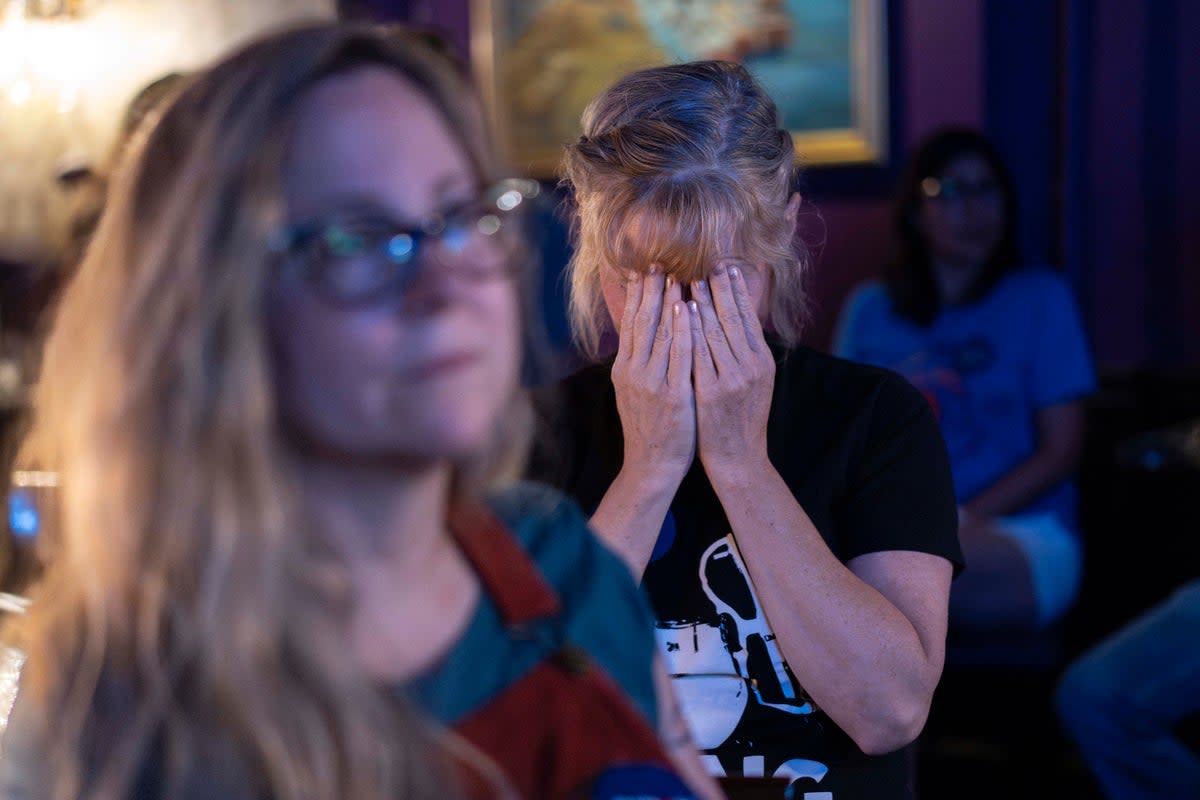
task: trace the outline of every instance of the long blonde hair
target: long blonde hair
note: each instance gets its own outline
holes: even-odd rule
[[[446,118],[483,181],[495,170],[473,93],[460,72],[425,40],[400,30],[320,24],[257,41],[194,79],[137,134],[118,172],[95,239],[63,298],[46,345],[32,428],[22,453],[22,463],[61,472],[49,567],[14,641],[28,655],[21,691],[55,725],[50,742],[56,797],[128,795],[136,766],[158,741],[172,782],[200,768],[242,775],[254,788],[280,800],[359,800],[446,795],[443,749],[417,714],[362,675],[342,644],[353,591],[334,548],[304,524],[287,443],[279,434],[262,307],[271,233],[283,223],[282,164],[297,103],[307,90],[327,76],[365,65],[384,66],[416,86]],[[456,493],[466,494],[507,476],[519,462],[528,428],[522,400],[514,396],[513,413],[491,453],[457,470]],[[128,700],[128,707],[107,708],[113,691]]]
[[[567,148],[561,169],[562,181],[572,197],[574,254],[569,266],[571,281],[570,315],[575,338],[586,353],[595,358],[607,315],[601,299],[600,278],[603,266],[644,271],[653,263],[685,283],[706,276],[721,258],[735,256],[768,269],[772,285],[769,324],[784,344],[796,344],[808,315],[801,280],[809,259],[802,243],[793,240],[793,223],[787,209],[796,171],[791,134],[780,127],[775,103],[744,68],[731,62],[709,61],[653,68],[628,74],[593,100],[582,114],[582,136]]]

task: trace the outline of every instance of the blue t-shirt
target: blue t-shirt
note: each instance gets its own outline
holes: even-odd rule
[[[649,607],[626,566],[594,537],[576,504],[555,490],[527,482],[494,497],[488,504],[534,561],[561,600],[564,639],[587,652],[624,691],[653,727],[657,728],[657,709],[652,670],[655,641]],[[451,727],[523,677],[546,657],[544,642],[536,637],[513,638],[494,603],[485,592],[463,636],[433,671],[405,687],[416,703],[441,723]]]
[[[857,289],[845,306],[834,346],[838,356],[899,371],[924,394],[938,416],[951,461],[959,504],[969,501],[1032,455],[1037,445],[1036,411],[1079,398],[1095,390],[1095,377],[1083,327],[1068,284],[1054,271],[1029,268],[1007,275],[979,302],[944,308],[927,328],[896,314],[885,287],[874,282]],[[1073,484],[1066,480],[1034,500],[1022,513],[1052,511],[1072,530],[1076,527],[1076,497]]]

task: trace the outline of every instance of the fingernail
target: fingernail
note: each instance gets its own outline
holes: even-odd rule
[[[666,288],[671,289],[674,283],[674,279],[671,275],[666,278]]]
[[[673,312],[674,316],[678,317],[681,312],[681,307],[680,303],[673,303]]]
[[[724,274],[726,270],[725,263],[718,263],[715,268],[714,273],[718,275]]]
[[[698,313],[698,306],[696,301],[694,300],[688,302],[689,309],[693,314]]]
[[[740,273],[737,267],[730,267],[730,273],[732,277],[738,277]]]
[[[656,264],[652,264],[649,269],[649,274],[658,274],[658,267]]]

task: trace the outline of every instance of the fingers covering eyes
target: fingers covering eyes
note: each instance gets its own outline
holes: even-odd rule
[[[673,336],[667,373],[667,381],[670,386],[683,389],[690,385],[690,381],[692,369],[694,340],[693,327],[695,315],[680,297],[671,303],[671,312],[673,328]]]
[[[718,316],[717,308],[714,302],[711,282],[702,280],[693,283],[693,297],[697,306],[702,335],[710,361],[717,373],[731,369],[736,360],[729,343],[727,335]]]
[[[729,269],[734,292],[734,296],[741,318],[744,333],[748,347],[756,352],[766,349],[761,326],[756,310],[753,305],[744,271],[738,267],[734,266]]]
[[[640,303],[642,291],[641,284],[645,277],[640,275],[626,283],[625,300],[622,318],[619,329],[618,358],[626,360],[631,358],[634,350],[633,343],[633,334],[634,322]]]

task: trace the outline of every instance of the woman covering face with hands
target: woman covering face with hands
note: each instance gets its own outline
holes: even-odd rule
[[[580,345],[598,361],[557,386],[548,420],[554,445],[543,461],[546,476],[580,500],[594,528],[642,580],[656,611],[658,642],[706,765],[715,775],[787,777],[798,791],[828,792],[835,799],[909,797],[907,759],[901,751],[921,730],[943,662],[949,584],[960,557],[949,468],[936,423],[922,397],[894,374],[825,357],[797,344],[805,305],[800,280],[805,259],[793,242],[797,213],[791,136],[779,127],[775,105],[742,67],[722,62],[702,62],[634,72],[593,101],[582,118],[584,135],[567,150],[563,176],[574,198],[576,249],[571,266],[572,318]],[[619,341],[615,356],[601,359],[600,342],[608,325]]]
[[[703,463],[752,466],[754,458],[766,458],[766,429],[775,365],[754,305],[763,295],[761,282],[755,279],[753,292],[747,280],[744,266],[732,261],[720,261],[709,279],[700,278],[686,285],[691,299],[684,301],[684,285],[654,265],[647,274],[636,274],[625,290],[620,328],[630,334],[621,336],[612,374],[621,418],[625,425],[626,452],[642,450],[633,461],[658,464],[668,475],[674,469],[680,481],[698,453]]]

